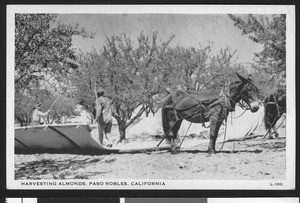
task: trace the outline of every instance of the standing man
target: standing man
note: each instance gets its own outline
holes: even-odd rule
[[[98,124],[99,141],[102,146],[103,144],[103,135],[105,134],[106,139],[108,140],[108,136],[110,135],[112,124],[112,113],[111,102],[108,98],[104,96],[104,89],[100,88],[97,89],[96,109],[96,116],[95,118]],[[111,147],[111,143],[110,145],[106,145],[110,147]]]
[[[44,123],[43,121],[42,123],[42,118],[45,119],[48,115],[50,111],[50,109],[47,111],[45,113],[40,110],[41,109],[41,105],[40,104],[36,104],[34,108],[34,111],[32,115],[32,125],[34,126],[36,125],[40,125]]]

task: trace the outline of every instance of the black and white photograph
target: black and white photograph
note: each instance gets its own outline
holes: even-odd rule
[[[295,189],[295,7],[290,5],[129,5],[7,5],[7,120],[7,189],[110,189],[114,190],[147,189],[251,189],[281,190]]]

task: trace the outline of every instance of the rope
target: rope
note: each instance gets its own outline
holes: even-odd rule
[[[179,146],[177,147],[180,148],[183,142],[184,141],[187,134],[189,130],[192,123],[191,121],[190,124],[183,139]]]
[[[236,119],[242,116],[248,109],[245,109],[247,110],[243,110],[245,111],[240,115],[236,117],[232,118],[232,115],[231,117],[232,119]]]
[[[286,118],[286,115],[280,124],[276,129],[276,130],[279,129],[279,128],[282,124],[283,122]]]
[[[225,100],[225,104],[229,111],[234,111],[235,109],[235,108],[231,106],[230,101],[228,106],[228,101],[227,103],[228,99],[232,101],[234,104],[235,107],[236,102],[227,95],[228,94],[224,92],[226,91],[223,92],[225,96],[224,98]]]
[[[265,139],[267,135],[273,126],[273,123],[274,125],[276,120],[278,116],[277,114],[271,125],[270,126],[270,127],[266,133],[263,137],[263,139]]]
[[[156,147],[160,147],[159,146],[162,142],[168,135],[177,122],[191,116],[198,114],[200,111],[197,111],[197,112],[183,117],[179,119],[176,121],[175,122],[172,126],[168,131],[157,145]]]

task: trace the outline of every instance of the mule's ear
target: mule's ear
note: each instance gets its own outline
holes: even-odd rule
[[[247,83],[249,81],[243,77],[237,73],[236,73],[239,78],[243,83]]]

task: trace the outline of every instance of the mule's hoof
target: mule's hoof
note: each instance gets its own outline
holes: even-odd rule
[[[211,154],[216,154],[216,151],[213,149],[208,149],[208,153]]]
[[[279,138],[279,134],[274,132],[273,133],[275,137],[275,138]]]
[[[170,151],[171,149],[171,154],[177,154],[181,151],[179,149],[181,148],[177,147],[176,148],[175,146],[171,147]]]
[[[173,151],[172,149],[171,154],[178,154],[180,152],[177,150]]]

